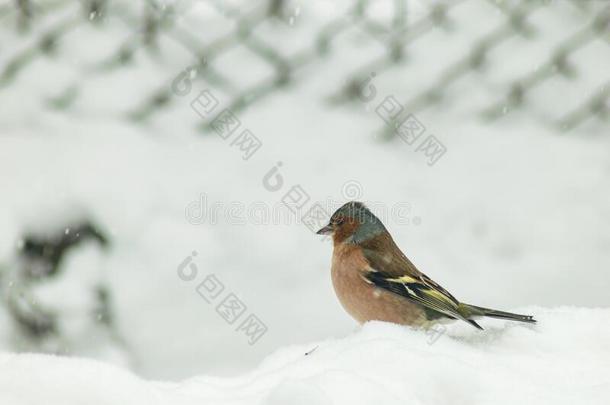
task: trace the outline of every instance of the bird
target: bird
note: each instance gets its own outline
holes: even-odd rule
[[[487,317],[529,323],[537,323],[533,316],[512,313],[481,307],[460,302],[450,293],[417,268],[399,248],[382,222],[362,202],[350,201],[342,206],[331,216],[328,224],[316,232],[320,235],[331,235],[334,244],[331,269],[332,284],[339,301],[349,315],[361,324],[373,320],[389,322],[417,328],[428,329],[446,321],[459,320],[466,322],[478,329],[483,329],[474,318]]]

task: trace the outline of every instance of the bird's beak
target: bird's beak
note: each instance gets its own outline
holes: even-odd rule
[[[332,226],[330,225],[331,224],[327,225],[316,232],[319,235],[327,235],[332,234],[334,230]]]

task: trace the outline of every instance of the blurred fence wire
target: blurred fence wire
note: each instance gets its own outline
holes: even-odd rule
[[[47,108],[68,110],[78,104],[81,96],[89,91],[87,79],[109,77],[136,64],[144,56],[158,65],[156,86],[130,100],[121,116],[140,122],[169,107],[176,100],[168,83],[187,66],[197,66],[195,80],[201,80],[214,90],[227,95],[229,109],[235,112],[248,108],[261,99],[314,75],[325,75],[324,61],[331,60],[341,47],[360,45],[339,40],[345,33],[356,30],[359,37],[376,44],[378,51],[363,54],[358,65],[343,66],[343,81],[330,91],[336,104],[356,101],[363,90],[362,83],[373,71],[379,79],[384,71],[404,72],[404,82],[410,82],[409,70],[424,63],[412,49],[435,48],[434,64],[443,68],[427,81],[415,80],[402,95],[400,85],[394,95],[402,101],[405,112],[396,118],[396,126],[410,114],[440,105],[459,105],[466,97],[452,97],[449,90],[461,79],[474,74],[476,86],[487,87],[486,96],[474,112],[488,122],[505,119],[518,111],[558,130],[567,131],[594,117],[604,126],[608,120],[610,89],[610,4],[602,0],[461,0],[448,1],[398,0],[384,1],[355,0],[335,7],[341,10],[320,22],[305,12],[309,4],[286,0],[244,2],[213,0],[189,1],[65,0],[7,0],[0,2],[0,85],[0,98],[7,89],[29,79],[29,67],[42,58],[66,59],[61,47],[86,26],[103,33],[107,31],[115,42],[107,46],[113,52],[100,52],[96,60],[81,63],[78,55],[71,55],[70,67],[78,73],[45,101]],[[226,72],[221,61],[226,54],[237,49],[247,51],[247,58],[240,62],[245,72],[252,65],[263,65],[262,75],[246,85]],[[434,36],[439,32],[459,33],[480,25],[491,28],[475,36],[458,49]],[[528,68],[516,69],[490,85],[489,75],[516,61]],[[523,60],[518,49],[537,42],[542,31],[547,39]],[[535,96],[548,83],[562,83],[542,97]],[[561,30],[547,30],[547,21],[554,16]],[[589,46],[598,59],[578,57]],[[279,46],[279,39],[290,42],[293,38],[296,47]],[[381,2],[389,12],[380,17],[377,11]],[[548,111],[547,100],[553,98],[554,111]],[[478,10],[478,16],[469,15],[472,9]],[[393,137],[392,127],[383,130]],[[493,24],[489,24],[486,15],[493,16]],[[177,57],[177,48],[187,55]],[[49,76],[49,86],[54,85],[54,78]],[[414,13],[415,6],[425,11]],[[210,129],[200,125],[202,132]]]

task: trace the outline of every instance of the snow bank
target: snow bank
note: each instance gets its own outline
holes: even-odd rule
[[[0,304],[0,351],[45,351],[112,362],[148,379],[179,381],[194,375],[237,375],[252,369],[279,347],[347,335],[354,326],[337,301],[330,279],[331,244],[322,242],[280,201],[293,186],[300,185],[311,197],[302,214],[316,203],[337,208],[351,198],[364,201],[379,215],[409,259],[458,298],[478,305],[505,308],[533,305],[595,307],[610,307],[610,177],[608,124],[592,119],[562,137],[547,124],[583,103],[607,84],[610,49],[604,41],[591,40],[568,61],[578,75],[569,80],[558,74],[528,92],[524,106],[492,124],[479,121],[480,112],[501,99],[515,79],[539,74],[558,44],[581,30],[601,1],[574,8],[575,1],[544,2],[527,21],[537,35],[508,38],[489,52],[484,68],[462,76],[444,90],[441,104],[415,113],[420,122],[447,147],[447,153],[432,167],[418,148],[397,138],[383,142],[379,138],[385,123],[375,110],[386,97],[394,96],[404,107],[411,98],[435,86],[445,69],[480,48],[478,40],[506,23],[508,16],[500,9],[515,6],[517,2],[458,1],[447,16],[454,30],[438,27],[408,44],[403,64],[377,71],[372,83],[378,95],[368,102],[331,103],[355,72],[369,74],[370,62],[387,53],[383,41],[359,23],[341,33],[320,59],[294,72],[293,81],[237,114],[242,125],[262,140],[263,146],[249,161],[213,131],[200,133],[201,117],[191,107],[192,100],[206,88],[226,106],[254,82],[269,80],[258,53],[237,43],[208,62],[230,86],[200,77],[188,96],[175,96],[140,126],[124,118],[162,90],[169,90],[173,79],[196,59],[168,35],[160,35],[157,51],[138,47],[132,62],[118,69],[98,69],[120,52],[142,24],[125,24],[123,18],[81,24],[61,35],[52,54],[36,56],[0,93],[0,295],[21,296],[19,251],[25,236],[53,234],[88,218],[108,233],[109,249],[83,245],[68,255],[58,275],[27,287],[25,298],[56,315],[58,334],[30,342],[16,326],[14,316]],[[338,18],[341,26],[354,0],[276,1],[302,9],[294,25],[272,20],[251,28],[253,41],[271,47],[286,62],[316,47],[324,25]],[[177,28],[207,44],[238,28],[221,8],[267,6],[268,1],[197,1],[162,1],[176,6]],[[82,2],[35,1],[31,4],[56,3],[62,12],[53,12],[28,35],[15,31],[16,14],[0,16],[0,69],[40,39],[40,34],[68,17],[83,18]],[[219,315],[215,305],[232,292],[270,329],[254,346]],[[227,287],[217,303],[207,303],[195,288],[212,273]],[[104,3],[135,23],[143,17],[142,1],[115,0]],[[108,331],[93,291],[100,285],[106,286],[115,327]],[[189,283],[179,278],[176,268],[195,250],[199,276]],[[392,24],[378,13],[393,9],[394,1],[368,1],[372,26]],[[263,177],[280,161],[284,188],[273,193],[263,186]],[[431,1],[407,1],[407,25],[426,16]],[[189,222],[186,212],[206,196],[208,215]],[[249,210],[262,206],[268,217],[263,222]],[[73,102],[64,109],[49,107],[63,97]],[[15,2],[0,0],[0,14]],[[216,221],[211,213],[214,206],[222,207]]]
[[[557,309],[528,308],[540,321],[534,326],[483,320],[486,331],[478,331],[465,324],[450,324],[443,335],[434,336],[392,324],[373,322],[346,338],[280,349],[264,361],[254,372],[235,378],[197,377],[178,383],[164,383],[144,380],[114,366],[90,360],[26,354],[5,354],[0,356],[0,403],[4,405],[59,404],[65,405],[80,404],[96,405],[115,404],[145,405],[156,404],[257,404],[274,405],[305,404],[309,405],[346,404],[521,404],[607,404],[610,400],[610,327],[608,323],[610,309],[561,308]]]

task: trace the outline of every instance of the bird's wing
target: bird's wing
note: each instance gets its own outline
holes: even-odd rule
[[[374,251],[364,252],[370,266],[369,271],[365,272],[363,276],[367,282],[371,283],[378,287],[399,295],[426,308],[436,311],[450,318],[463,320],[478,328],[482,328],[474,321],[466,318],[460,311],[460,302],[446,290],[427,276],[419,271],[415,267],[402,253],[393,255],[391,260],[380,256]]]

